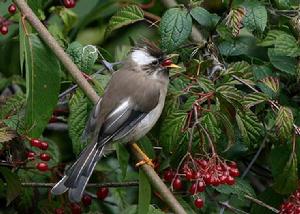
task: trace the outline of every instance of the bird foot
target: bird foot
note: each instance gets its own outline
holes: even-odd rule
[[[154,165],[152,161],[139,147],[136,143],[133,143],[132,145],[135,150],[140,154],[142,160],[140,161],[136,164],[136,167],[138,167],[142,165],[146,164],[152,167],[153,169],[154,167]]]
[[[135,164],[137,165],[134,166],[139,167],[143,165],[146,164],[152,167],[153,169],[154,167],[154,162],[153,164],[152,159],[147,158],[147,159],[142,160]]]

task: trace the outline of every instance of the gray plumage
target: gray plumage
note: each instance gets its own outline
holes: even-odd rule
[[[86,185],[97,163],[103,154],[104,146],[113,141],[118,140],[125,142],[136,141],[147,133],[154,125],[157,121],[162,111],[166,95],[169,80],[168,75],[168,68],[160,64],[165,57],[164,54],[156,47],[149,43],[134,48],[125,61],[122,68],[114,73],[106,88],[103,96],[96,105],[91,113],[84,135],[88,138],[91,143],[83,150],[76,161],[66,172],[63,178],[52,188],[51,193],[55,195],[61,194],[67,191],[70,201],[75,202],[80,201]]]

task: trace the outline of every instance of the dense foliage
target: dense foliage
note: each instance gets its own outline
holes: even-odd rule
[[[79,0],[49,1],[29,0],[27,2],[39,18],[80,69],[100,96],[112,73],[103,65],[122,61],[136,41],[144,37],[155,42],[167,53],[173,55],[173,59],[182,69],[170,71],[170,83],[164,111],[159,121],[149,134],[138,142],[140,146],[155,163],[155,169],[188,213],[220,213],[227,212],[272,213],[280,210],[285,213],[300,209],[297,196],[300,154],[299,140],[300,108],[300,13],[299,0],[222,0],[179,1],[171,7],[176,2],[168,0],[155,1]],[[104,188],[88,187],[81,204],[70,204],[66,196],[52,197],[49,193],[50,188],[44,185],[58,181],[67,165],[73,161],[85,145],[82,141],[82,135],[89,113],[93,106],[80,88],[69,90],[75,83],[52,52],[45,44],[11,1],[1,0],[0,5],[0,85],[0,208],[3,213],[21,212],[26,213],[98,212],[109,213],[161,213],[171,211],[150,185],[145,174],[134,167],[135,162],[124,145],[114,144],[113,149],[117,151],[99,161],[90,183],[118,182],[122,187]],[[112,64],[115,69],[120,65]]]

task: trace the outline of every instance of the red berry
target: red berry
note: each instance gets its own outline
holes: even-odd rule
[[[55,214],[64,214],[64,209],[62,208],[56,208],[55,210]]]
[[[82,199],[82,203],[86,206],[87,206],[91,205],[92,201],[92,197],[88,195],[83,195]]]
[[[198,208],[202,208],[204,204],[204,202],[201,198],[197,198],[194,202],[194,205]]]
[[[197,192],[204,192],[205,190],[206,185],[203,181],[199,181],[197,187]]]
[[[227,176],[226,175],[222,175],[219,177],[220,183],[221,184],[226,184]]]
[[[182,182],[179,178],[175,178],[175,180],[173,182],[173,188],[176,190],[181,190],[183,186],[182,183]]]
[[[50,155],[45,153],[41,153],[40,155],[40,159],[44,161],[49,161],[51,159]]]
[[[17,9],[15,4],[11,4],[10,6],[9,4],[8,11],[10,14],[14,14],[15,13]]]
[[[170,170],[166,170],[164,173],[164,177],[163,175],[164,180],[168,182],[172,181],[173,177],[174,179],[175,174],[172,170],[168,169]]]
[[[229,185],[233,185],[235,183],[235,179],[231,176],[227,176],[226,183],[227,184]]]
[[[194,172],[192,175],[192,178],[195,179],[197,179],[201,177],[201,172],[200,171],[196,171],[198,172]]]
[[[2,25],[0,29],[0,33],[3,35],[6,35],[8,32],[8,26],[6,25]]]
[[[197,190],[196,191],[197,186],[196,183],[194,183],[190,186],[189,191],[192,195],[196,194]]]
[[[203,160],[199,160],[198,163],[199,164],[201,168],[205,169],[207,167],[208,163],[206,160],[202,159]]]
[[[76,4],[75,0],[63,0],[63,3],[66,8],[74,8]]]
[[[193,177],[193,172],[189,170],[189,172],[188,170],[185,174],[186,180],[191,180]]]
[[[103,200],[108,196],[109,190],[107,187],[102,187],[98,189],[97,194],[98,199]]]
[[[211,174],[210,173],[206,173],[204,176],[204,180],[206,184],[210,184],[211,182]]]
[[[74,214],[81,214],[81,208],[79,204],[75,203],[71,203],[70,209],[71,207],[71,213]]]
[[[36,154],[32,151],[28,151],[30,152],[27,152],[27,159],[29,160],[33,160],[36,158],[34,158]]]
[[[172,64],[172,60],[170,59],[165,59],[162,63],[161,65],[165,67],[166,66],[168,66]]]
[[[41,145],[38,147],[42,150],[47,150],[48,148],[48,143],[43,141],[39,144]]]
[[[229,174],[234,177],[238,177],[240,174],[238,169],[236,168],[229,168]]]
[[[237,163],[233,161],[230,162],[226,164],[231,168],[237,168]]]
[[[41,145],[41,141],[38,139],[32,139],[30,140],[31,146],[36,147],[40,147]]]
[[[41,162],[37,164],[36,167],[38,170],[43,171],[47,171],[48,170],[48,166],[47,163]]]
[[[220,183],[219,179],[215,177],[212,177],[210,183],[214,186],[218,186]]]

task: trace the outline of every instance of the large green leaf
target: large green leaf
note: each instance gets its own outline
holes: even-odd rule
[[[243,101],[243,105],[244,105],[248,108],[249,108],[260,103],[267,101],[268,99],[267,95],[263,93],[259,92],[254,92],[250,94],[246,94],[248,95],[244,97]]]
[[[290,138],[292,133],[293,125],[294,120],[292,110],[287,107],[280,107],[280,109],[279,109],[275,123],[276,128],[280,137],[283,139],[288,139]]]
[[[194,7],[190,12],[190,13],[192,16],[200,25],[205,26],[211,28],[215,27],[215,26],[218,22],[220,18],[218,15],[209,13],[208,11],[201,7]]]
[[[25,50],[26,72],[26,89],[27,87],[26,96],[26,109],[25,118],[26,126],[30,132],[28,134],[32,137],[39,137],[43,131],[49,120],[51,116],[53,110],[57,103],[60,86],[60,65],[57,59],[50,49],[44,45],[41,41],[37,36],[33,34],[29,34],[25,40]]]
[[[144,172],[140,169],[139,172],[139,189],[138,214],[143,214],[148,213],[149,208],[151,199],[151,187],[147,177]]]
[[[107,32],[108,33],[112,32],[112,31],[127,25],[132,24],[136,22],[144,19],[144,14],[142,10],[137,6],[135,5],[130,5],[122,8],[113,16],[111,18],[108,25]]]
[[[243,21],[245,27],[252,31],[255,30],[259,30],[257,31],[263,32],[266,26],[267,22],[267,11],[265,7],[260,2],[253,0],[251,1],[247,1],[242,5],[244,6],[246,10],[246,14]]]
[[[273,66],[281,71],[282,71],[288,74],[295,75],[297,72],[297,61],[296,59],[291,57],[278,54],[273,48],[269,48],[268,51],[268,55]]]
[[[9,169],[4,167],[0,167],[0,172],[4,178],[5,182],[7,183],[7,187],[6,200],[7,200],[6,204],[9,205],[21,192],[21,185],[20,181],[18,177],[15,173],[12,173]]]
[[[174,51],[177,48],[185,42],[189,36],[192,30],[192,19],[190,15],[186,9],[182,8],[173,8],[166,11],[161,20],[160,26],[161,38],[161,43],[162,49],[163,49],[168,52]]]
[[[117,142],[114,146],[116,147],[116,150],[117,156],[121,170],[122,178],[125,179],[127,171],[128,164],[129,158],[129,154],[127,150],[124,145],[120,143],[118,145]]]
[[[69,102],[70,114],[68,119],[69,133],[70,136],[72,140],[73,152],[78,155],[84,147],[85,145],[81,142],[81,138],[83,131],[85,127],[88,116],[88,102],[87,98],[83,95],[82,91],[78,90],[77,90],[75,94],[74,94]]]

